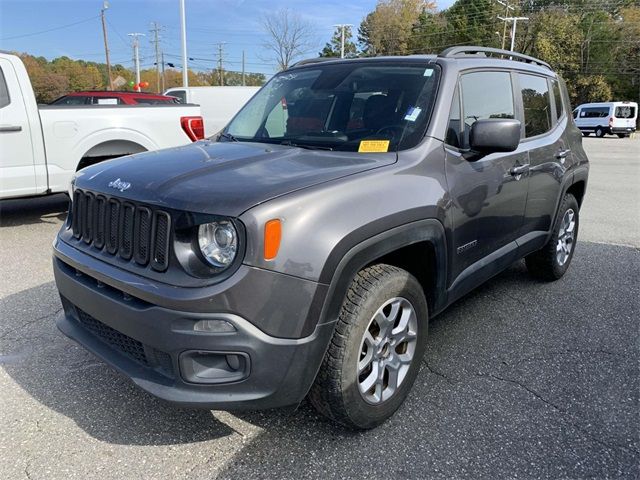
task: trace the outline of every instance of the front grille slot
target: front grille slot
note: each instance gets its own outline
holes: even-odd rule
[[[133,238],[134,216],[135,208],[133,205],[125,203],[121,208],[120,225],[121,236],[120,237],[120,242],[119,255],[123,258],[127,260],[131,259],[133,252]]]
[[[153,211],[149,208],[102,195],[76,189],[74,192],[71,218],[73,237],[99,250],[104,250],[109,254],[127,260],[133,259],[138,265],[145,266],[150,264],[153,269],[163,271],[168,268],[169,256],[171,217],[166,211]]]
[[[153,368],[170,377],[174,377],[173,367],[173,363],[170,355],[147,345],[124,334],[101,322],[77,307],[75,307],[79,323],[90,333],[115,350],[146,367]]]

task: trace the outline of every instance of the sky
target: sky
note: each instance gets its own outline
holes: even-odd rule
[[[265,38],[260,21],[265,14],[285,7],[300,14],[312,27],[316,47],[308,52],[308,56],[315,57],[331,36],[335,24],[354,24],[354,34],[363,17],[375,7],[375,0],[186,0],[187,44],[190,68],[201,70],[217,68],[218,43],[225,42],[223,49],[224,69],[240,71],[243,49],[246,56],[246,70],[268,74],[275,73],[275,64],[263,46]],[[50,59],[61,56],[104,63],[105,58],[101,25],[99,16],[104,0],[0,0],[0,50],[24,52]],[[162,28],[160,36],[166,62],[176,62],[177,66],[181,64],[179,0],[110,0],[106,14],[111,62],[133,68],[131,38],[126,34],[136,32],[147,34],[140,41],[141,69],[154,67],[155,57],[151,22],[157,22]],[[454,0],[443,0],[437,3],[439,8],[446,8]]]

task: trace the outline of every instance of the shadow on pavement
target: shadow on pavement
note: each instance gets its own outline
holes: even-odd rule
[[[430,323],[428,352],[411,395],[398,414],[378,429],[361,433],[350,432],[323,419],[305,401],[293,415],[278,411],[234,413],[239,418],[264,430],[237,452],[222,474],[222,478],[389,478],[462,477],[473,478],[520,477],[631,477],[640,460],[640,442],[637,424],[639,381],[638,366],[638,302],[628,301],[638,295],[640,256],[636,249],[581,243],[570,271],[561,281],[548,284],[530,280],[521,261],[458,302]],[[54,325],[55,309],[59,307],[52,282],[5,298],[0,305],[4,318],[0,327],[0,363],[16,383],[39,402],[66,416],[93,437],[109,443],[136,445],[167,445],[219,439],[235,432],[207,411],[180,410],[153,399],[58,333]],[[32,298],[52,302],[41,318],[42,305],[29,306]],[[194,476],[207,476],[206,464],[191,471]]]
[[[52,217],[63,222],[66,218],[69,201],[68,195],[63,194],[49,195],[51,196],[18,199],[4,200],[0,201],[0,227],[8,227],[33,224],[51,221]]]
[[[60,333],[55,326],[55,319],[61,309],[54,283],[50,282],[5,298],[0,301],[2,316],[0,328],[0,366],[26,391],[39,402],[71,419],[88,434],[104,442],[128,445],[168,445],[198,442],[224,437],[234,433],[232,429],[217,420],[210,411],[178,409],[148,395]],[[51,305],[44,308],[39,304],[34,304],[32,299],[46,299]],[[32,307],[39,310],[39,314],[31,311]]]

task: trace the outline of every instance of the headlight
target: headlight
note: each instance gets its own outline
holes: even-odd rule
[[[222,220],[200,225],[198,231],[198,241],[200,249],[204,257],[212,266],[222,269],[226,268],[232,263],[236,256],[238,248],[238,234],[232,222],[227,220]]]

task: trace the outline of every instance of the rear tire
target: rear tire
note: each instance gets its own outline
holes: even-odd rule
[[[583,131],[582,133],[584,137],[586,137],[590,136],[590,132],[587,132]]]
[[[579,221],[579,206],[573,194],[566,194],[560,206],[551,238],[543,248],[527,256],[525,260],[528,271],[534,277],[546,281],[553,281],[562,277],[566,272],[571,262],[574,253],[577,240]]]
[[[628,135],[619,133],[616,135],[620,138],[623,138],[628,137],[626,136]]]
[[[595,133],[596,137],[600,138],[604,137],[605,133],[605,131],[600,127],[598,127],[595,131]]]
[[[362,270],[355,277],[344,300],[334,334],[317,376],[309,394],[309,399],[320,413],[352,429],[370,429],[381,424],[395,413],[407,396],[419,371],[426,344],[428,321],[428,309],[424,293],[418,281],[406,271],[386,264],[377,264]]]

